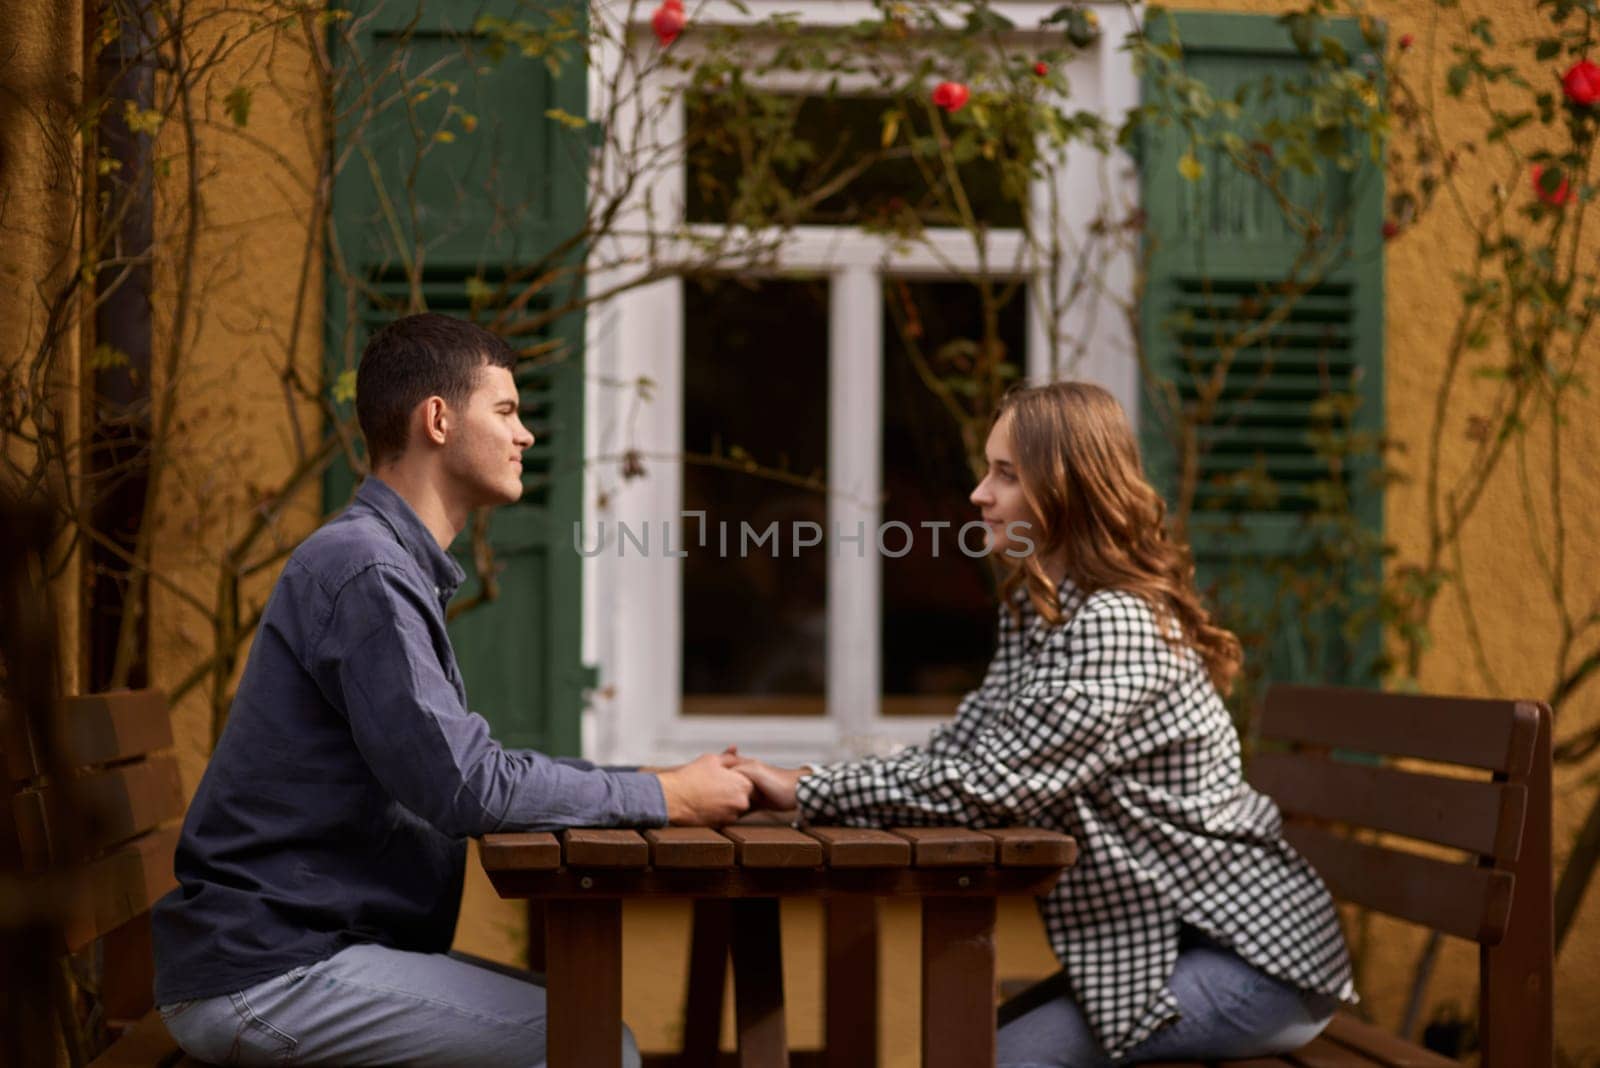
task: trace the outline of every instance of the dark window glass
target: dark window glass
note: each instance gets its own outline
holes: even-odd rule
[[[733,98],[700,93],[687,96],[688,146],[687,217],[690,222],[739,223],[778,221],[819,225],[863,225],[895,230],[910,211],[926,226],[960,226],[937,153],[928,148],[928,158],[920,161],[909,154],[912,137],[930,136],[925,115],[902,120],[890,151],[899,155],[874,162],[836,189],[826,188],[864,156],[883,153],[884,114],[897,105],[889,99],[872,97],[828,97],[764,94]],[[998,163],[976,156],[957,166],[961,186],[975,217],[990,227],[1019,228],[1026,196],[1025,180],[1009,189]],[[771,174],[764,182],[749,177],[763,173],[752,161],[770,160]],[[764,196],[752,196],[751,188],[766,187]]]
[[[828,529],[824,493],[739,469],[745,462],[788,471],[797,479],[826,478],[828,371],[828,283],[824,280],[744,282],[690,280],[685,283],[685,448],[683,498],[685,510],[706,512],[706,547],[698,546],[699,525],[691,519],[684,524],[683,597],[683,709],[686,714],[824,714],[827,552],[824,544],[792,556],[792,525],[806,520]],[[759,535],[776,522],[776,539],[741,549],[741,523]],[[727,552],[721,551],[721,523],[727,524]],[[724,457],[721,463],[696,462],[709,454]]]
[[[965,556],[956,540],[962,525],[979,517],[968,498],[977,481],[954,416],[926,385],[912,358],[917,351],[938,376],[958,374],[964,358],[983,338],[983,319],[978,290],[964,283],[930,283],[889,280],[884,290],[883,522],[905,522],[915,534],[909,555],[882,560],[882,707],[885,714],[949,715],[958,696],[978,685],[992,653],[996,612],[995,581],[990,560]],[[1007,362],[1020,367],[1026,347],[1024,289],[1017,287],[999,312],[999,335]],[[885,533],[885,545],[894,552],[903,546],[903,530]],[[920,524],[940,521],[951,525],[938,531],[937,558],[933,532]],[[975,548],[981,541],[975,533],[968,543]]]

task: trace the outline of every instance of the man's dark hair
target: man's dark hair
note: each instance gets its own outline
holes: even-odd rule
[[[513,370],[517,356],[501,337],[471,322],[436,313],[422,313],[403,317],[378,330],[366,344],[357,370],[356,409],[360,427],[367,444],[370,465],[376,466],[402,455],[406,447],[410,413],[426,398],[437,395],[456,408],[464,405],[474,389],[479,368],[489,365]]]

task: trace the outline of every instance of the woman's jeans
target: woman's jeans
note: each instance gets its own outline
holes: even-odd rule
[[[1307,993],[1261,972],[1226,949],[1192,935],[1183,942],[1169,986],[1178,1003],[1182,1017],[1165,1025],[1118,1060],[1108,1058],[1089,1030],[1061,975],[1041,983],[1002,1007],[997,1057],[999,1068],[1095,1068],[1170,1060],[1243,1059],[1281,1054],[1312,1041],[1329,1022],[1339,1002],[1331,996]]]
[[[420,954],[365,944],[352,946],[319,963],[299,967],[237,993],[161,1006],[161,1014],[170,1032],[189,1056],[220,1065],[471,1065],[492,1068],[537,1068],[546,1062],[546,991],[531,974],[458,955]],[[632,1035],[623,1028],[624,1068],[637,1068],[640,1059]]]

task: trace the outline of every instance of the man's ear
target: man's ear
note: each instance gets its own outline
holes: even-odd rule
[[[442,446],[446,443],[452,424],[452,416],[448,405],[443,398],[436,395],[427,398],[420,404],[423,434],[427,440],[436,445]]]

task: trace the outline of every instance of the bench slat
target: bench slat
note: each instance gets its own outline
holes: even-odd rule
[[[1522,785],[1458,779],[1293,753],[1262,753],[1252,761],[1248,775],[1253,784],[1273,798],[1285,812],[1355,824],[1503,860],[1514,860],[1520,846],[1526,790]]]
[[[592,868],[644,868],[649,862],[649,847],[644,838],[633,830],[605,829],[572,829],[562,833],[564,860],[568,866]]]
[[[176,758],[164,756],[114,768],[61,784],[17,794],[13,800],[13,812],[24,871],[39,872],[52,865],[74,864],[181,815],[185,804]],[[69,842],[64,830],[76,824],[86,828],[81,841]],[[80,822],[68,819],[69,810],[82,814]]]
[[[153,689],[64,697],[56,706],[62,764],[72,769],[133,758],[173,746],[168,706],[163,692]],[[7,709],[4,753],[7,775],[16,782],[38,777],[48,770],[39,766],[35,745],[27,738],[25,727]]]
[[[822,866],[824,858],[822,843],[814,837],[791,828],[767,826],[735,826],[724,828],[724,833],[735,843],[739,865],[752,868],[804,868]]]
[[[1345,1047],[1361,1051],[1386,1068],[1459,1068],[1459,1062],[1435,1053],[1364,1021],[1345,1011],[1339,1011],[1324,1032],[1324,1037]]]
[[[1273,684],[1266,695],[1260,722],[1260,736],[1265,739],[1418,758],[1494,770],[1516,777],[1528,774],[1538,722],[1538,709],[1533,703],[1376,692],[1351,688]]]
[[[1078,855],[1078,845],[1071,836],[1046,830],[1031,828],[1000,828],[983,831],[997,843],[997,862],[1003,866],[1069,866],[1075,863]]]
[[[822,843],[828,866],[837,868],[856,867],[905,867],[910,865],[912,849],[909,840],[881,830],[837,827],[810,827],[807,832]]]
[[[171,747],[173,743],[169,708],[164,693],[156,689],[142,689],[63,698],[60,706],[69,762],[72,766],[86,766],[128,759]]]
[[[1333,1042],[1324,1036],[1319,1036],[1310,1043],[1288,1054],[1288,1059],[1294,1064],[1303,1068],[1381,1068],[1381,1064],[1359,1052]]]
[[[1504,936],[1513,880],[1509,872],[1453,863],[1350,840],[1310,825],[1286,823],[1283,837],[1313,865],[1335,897],[1484,944],[1496,944]]]
[[[735,858],[735,845],[730,839],[710,828],[698,827],[670,827],[646,830],[644,836],[650,846],[652,865],[659,868],[699,869],[731,867]]]
[[[892,828],[893,832],[911,842],[913,850],[913,863],[918,867],[980,866],[994,864],[997,840],[985,833],[953,828]]]
[[[561,844],[554,834],[539,832],[488,833],[481,838],[479,852],[481,864],[486,871],[513,870],[555,870],[561,866]]]
[[[91,942],[150,908],[158,899],[176,885],[173,869],[173,858],[181,827],[173,825],[152,832],[85,866],[63,924],[63,937],[69,952],[76,952]]]

